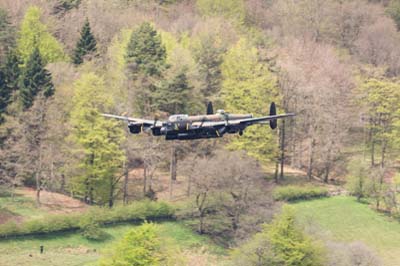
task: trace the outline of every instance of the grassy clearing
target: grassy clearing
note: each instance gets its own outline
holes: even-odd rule
[[[9,212],[13,214],[14,216],[18,216],[26,218],[42,218],[47,212],[43,210],[36,208],[34,200],[31,199],[21,195],[17,194],[14,198],[8,197],[0,197],[0,212]]]
[[[114,241],[118,241],[127,231],[137,225],[127,224],[103,228],[110,236],[107,240],[101,242],[91,241],[87,240],[78,233],[72,234],[53,234],[41,237],[25,237],[0,241],[0,266],[11,266],[15,265],[24,266],[80,266],[84,265],[89,266],[95,265],[103,250],[112,246]],[[213,244],[206,236],[199,236],[183,225],[175,222],[166,222],[160,224],[161,238],[167,243],[175,243],[180,249],[186,253],[192,252],[195,254],[198,250],[202,250],[208,255],[221,258],[224,253],[224,249]],[[43,245],[45,250],[44,254],[40,254],[39,249],[40,245]]]
[[[311,221],[316,223],[323,229],[328,231],[331,238],[342,241],[350,242],[353,241],[362,241],[377,252],[382,258],[386,266],[395,266],[400,265],[400,222],[389,218],[370,209],[368,205],[359,203],[354,198],[348,197],[332,197],[321,199],[301,202],[293,204],[298,212],[298,215],[303,222],[307,222]]]

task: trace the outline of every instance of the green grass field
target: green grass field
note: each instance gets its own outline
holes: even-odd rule
[[[400,265],[400,223],[397,221],[378,213],[365,204],[358,203],[354,198],[348,197],[333,197],[309,201],[305,201],[293,204],[297,211],[301,221],[306,222],[312,221],[318,224],[323,230],[327,230],[332,238],[337,240],[349,242],[354,241],[361,241],[376,251],[382,258],[385,266],[396,266]]]
[[[0,197],[0,215],[2,211],[3,212],[7,212],[11,215],[15,216],[19,216],[25,218],[42,218],[46,213],[46,212],[42,210],[35,207],[35,203],[33,199],[24,196],[18,195],[17,194],[14,198],[8,197]]]
[[[118,241],[130,229],[138,225],[129,225],[127,224],[104,228],[104,230],[111,236],[106,240],[101,242],[91,241],[87,240],[78,233],[60,234],[56,234],[40,237],[26,237],[0,241],[0,266],[69,266],[96,265],[97,261],[101,255],[103,250],[112,247],[114,241]],[[172,222],[159,223],[161,237],[163,243],[171,243],[177,246],[186,253],[201,250],[208,255],[222,259],[225,252],[224,249],[214,244],[206,237],[195,234],[191,230],[180,223]],[[44,254],[39,253],[40,244],[44,246]]]

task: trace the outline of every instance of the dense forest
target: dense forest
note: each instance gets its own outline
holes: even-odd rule
[[[372,249],[362,242],[346,243],[322,240],[320,229],[313,223],[299,224],[294,208],[281,202],[339,195],[348,195],[398,223],[400,215],[399,195],[400,177],[398,166],[400,139],[400,0],[390,0],[88,0],[0,0],[0,194],[15,196],[22,187],[34,188],[36,209],[42,207],[42,193],[46,191],[67,195],[99,210],[99,217],[91,214],[84,223],[76,216],[60,230],[48,228],[44,232],[61,231],[67,228],[82,228],[88,237],[101,238],[103,225],[140,218],[148,219],[160,217],[182,221],[197,234],[210,236],[214,243],[230,250],[228,265],[386,265]],[[169,141],[146,134],[130,135],[125,123],[102,117],[101,112],[162,120],[173,114],[204,114],[209,101],[217,108],[232,113],[251,113],[256,116],[268,115],[270,102],[276,102],[279,113],[294,112],[297,117],[279,121],[277,131],[262,125],[249,127],[242,136],[235,135],[211,140]],[[157,223],[146,222],[127,234],[98,261],[99,265],[215,265],[211,264],[188,264],[178,249],[162,246]],[[36,233],[43,229],[0,222],[0,237]],[[145,212],[134,204],[142,204],[155,212]],[[302,176],[301,182],[293,181],[295,175]]]

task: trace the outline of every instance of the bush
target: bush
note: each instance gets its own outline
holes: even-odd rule
[[[43,218],[26,221],[20,224],[15,224],[14,222],[10,222],[0,225],[0,238],[5,238],[13,236],[31,235],[44,234],[54,232],[63,232],[81,229],[84,236],[90,239],[100,240],[104,237],[104,233],[99,229],[101,225],[124,222],[164,219],[173,217],[175,211],[171,206],[165,203],[143,201],[124,206],[118,206],[111,209],[106,208],[94,207],[84,214],[66,215],[54,215]]]
[[[296,221],[296,213],[289,205],[284,206],[280,215],[276,216],[270,224],[264,226],[263,230],[252,237],[248,242],[237,248],[233,252],[233,259],[234,265],[247,265],[274,266],[278,265],[287,266],[301,265],[302,266],[320,266],[325,265],[326,256],[324,248],[320,242],[313,239],[305,233],[303,229]]]
[[[187,265],[187,263],[182,257],[179,250],[175,248],[175,244],[162,241],[160,237],[159,227],[157,225],[150,223],[145,223],[129,231],[122,239],[115,243],[111,249],[105,250],[104,255],[99,262],[99,266],[141,265],[173,265],[178,266],[183,265]]]
[[[328,191],[327,189],[322,187],[306,186],[300,186],[288,185],[290,186],[278,187],[276,188],[273,193],[273,198],[278,201],[286,201],[307,200],[312,198],[327,197],[328,195]]]
[[[86,223],[81,227],[82,231],[81,232],[82,236],[83,236],[88,239],[91,240],[99,241],[107,239],[109,236],[107,233],[102,230],[101,229],[99,224],[92,221],[87,223]]]

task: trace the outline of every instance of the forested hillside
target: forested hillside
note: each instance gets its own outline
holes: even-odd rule
[[[114,240],[117,244],[92,260],[100,265],[395,265],[400,261],[385,255],[386,248],[369,247],[370,243],[341,243],[364,239],[321,236],[327,229],[296,215],[301,205],[282,203],[344,194],[370,206],[376,214],[398,224],[400,215],[399,196],[400,177],[398,161],[400,153],[400,0],[57,0],[0,0],[0,196],[20,204],[22,190],[34,190],[34,202],[27,212],[0,204],[0,238],[81,230],[84,237],[101,241],[108,238],[101,228],[117,223],[149,221]],[[294,112],[296,117],[279,121],[277,131],[263,125],[248,127],[242,136],[232,135],[210,140],[170,141],[147,134],[131,135],[125,123],[102,117],[101,112],[163,121],[173,114],[204,114],[210,100],[215,108],[236,114],[268,115],[270,102],[276,102],[279,113]],[[225,252],[207,252],[193,260],[193,253],[172,241],[170,247],[165,247],[157,224],[150,221],[174,220],[194,234],[207,236]],[[80,201],[89,209],[82,217],[75,213],[69,218],[55,215],[34,220],[25,213],[43,212],[48,203],[42,193],[62,194]]]

